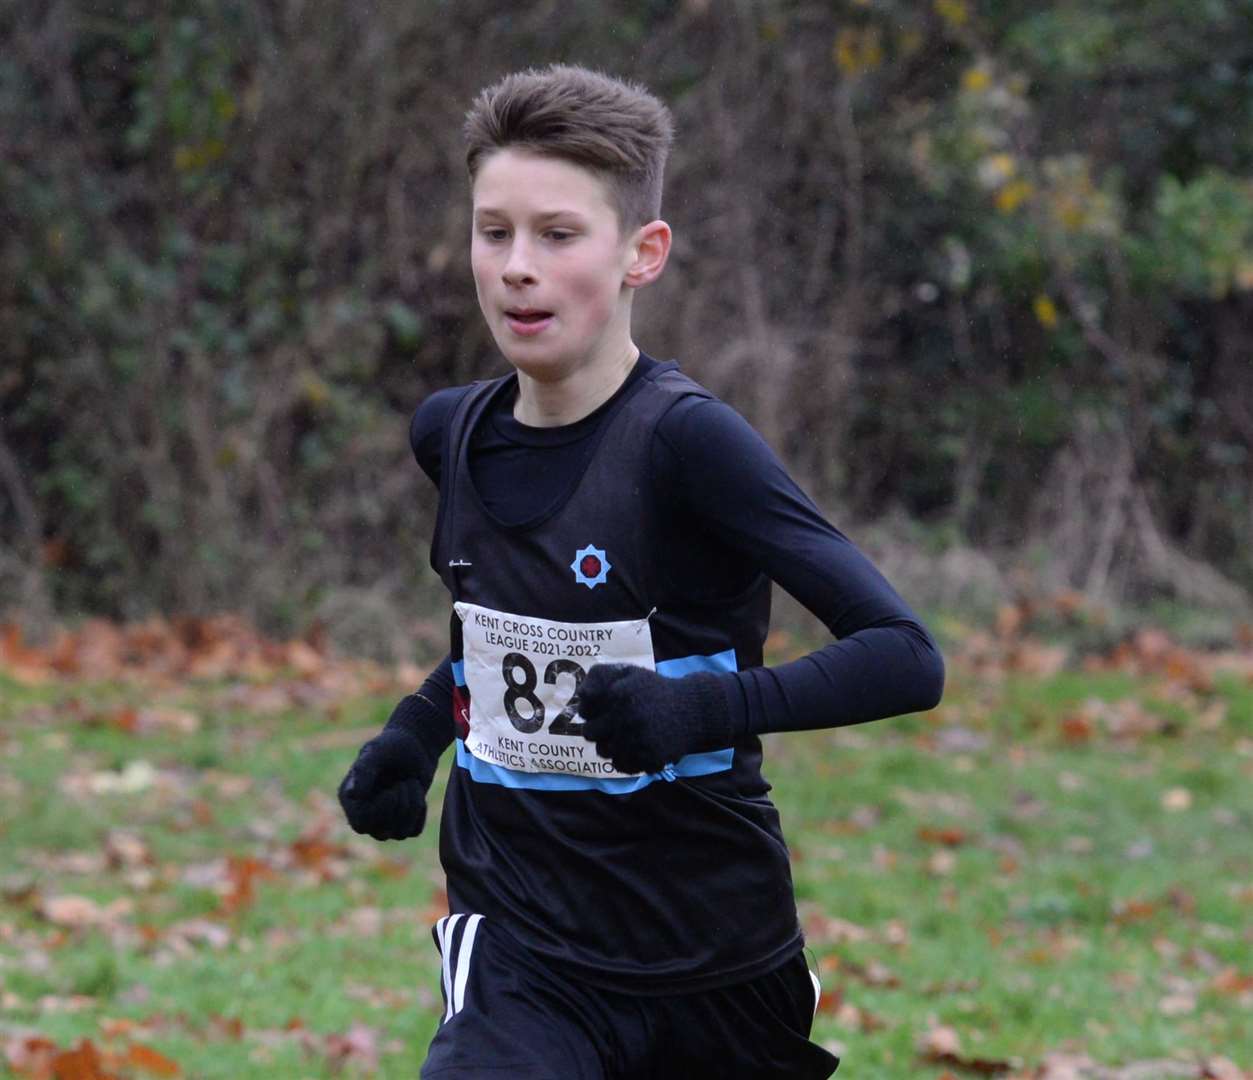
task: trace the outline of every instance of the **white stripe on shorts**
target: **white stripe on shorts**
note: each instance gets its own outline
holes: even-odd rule
[[[813,1018],[816,1019],[816,1013],[820,1004],[821,992],[821,985],[817,974],[812,970],[807,968],[809,975],[814,987],[814,1003]]]
[[[462,936],[458,955],[453,995],[452,1011],[454,1015],[463,1008],[466,987],[473,948],[478,926],[483,917],[481,914],[472,914],[469,918]]]
[[[457,922],[462,918],[462,914],[458,914],[442,917],[437,923],[437,932],[442,960],[442,974],[444,994],[447,1005],[444,1019],[449,1020],[453,1014],[452,1003],[453,999],[452,986],[452,968],[449,954],[453,931]]]

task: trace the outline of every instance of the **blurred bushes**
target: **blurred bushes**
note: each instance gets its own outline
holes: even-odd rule
[[[339,0],[53,2],[0,8],[0,601],[112,614],[232,608],[287,626],[333,608],[344,590],[408,597],[423,571],[433,503],[406,449],[406,416],[430,389],[502,370],[474,308],[459,120],[476,87],[509,69],[560,58],[637,77],[671,101],[680,126],[665,210],[678,235],[668,276],[642,300],[637,339],[646,350],[672,356],[750,415],[821,499],[852,520],[901,511],[991,551],[1049,550],[1054,581],[1120,600],[1173,594],[1223,604],[1253,584],[1247,545],[1253,460],[1253,7],[1237,0],[1060,3],[862,0],[826,5],[761,3],[354,4]]]

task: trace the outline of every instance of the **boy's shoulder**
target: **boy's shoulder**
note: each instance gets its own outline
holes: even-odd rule
[[[460,398],[476,384],[467,384],[458,386],[447,387],[433,392],[421,401],[416,408],[410,422],[410,443],[415,445],[417,440],[442,430]]]
[[[440,389],[430,394],[417,406],[410,420],[409,433],[410,446],[416,460],[426,474],[438,485],[444,432],[452,413],[463,396],[477,384],[467,384]]]
[[[444,436],[454,412],[465,396],[476,389],[494,387],[513,378],[511,373],[497,378],[442,388],[431,393],[417,406],[410,420],[409,435],[411,449],[419,465],[438,486]]]
[[[757,429],[734,407],[700,386],[701,393],[679,395],[657,425],[658,451],[671,455],[673,465],[702,463],[711,467],[724,466],[746,458],[759,461],[763,452],[768,457],[773,457],[773,452]]]

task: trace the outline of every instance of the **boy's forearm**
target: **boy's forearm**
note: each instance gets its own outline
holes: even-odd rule
[[[446,656],[423,683],[419,690],[402,700],[393,712],[387,726],[399,726],[418,736],[437,758],[453,740],[455,732],[453,721],[452,700],[453,679],[450,658]]]
[[[726,694],[734,731],[750,734],[838,727],[931,709],[940,702],[945,678],[944,661],[932,637],[918,623],[908,623],[863,629],[790,663],[719,675],[719,679]]]

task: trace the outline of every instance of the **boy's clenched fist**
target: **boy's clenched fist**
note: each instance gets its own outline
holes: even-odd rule
[[[731,721],[725,695],[715,676],[701,672],[681,678],[669,678],[642,667],[624,664],[597,664],[591,668],[578,690],[578,713],[584,718],[583,736],[596,745],[597,753],[623,773],[653,773],[691,753],[725,748],[732,743]]]
[[[423,736],[421,700],[411,695],[398,704],[383,732],[363,745],[339,787],[338,797],[350,825],[356,832],[369,835],[377,840],[401,840],[419,835],[424,827],[426,816],[426,794],[433,778],[439,755]]]

